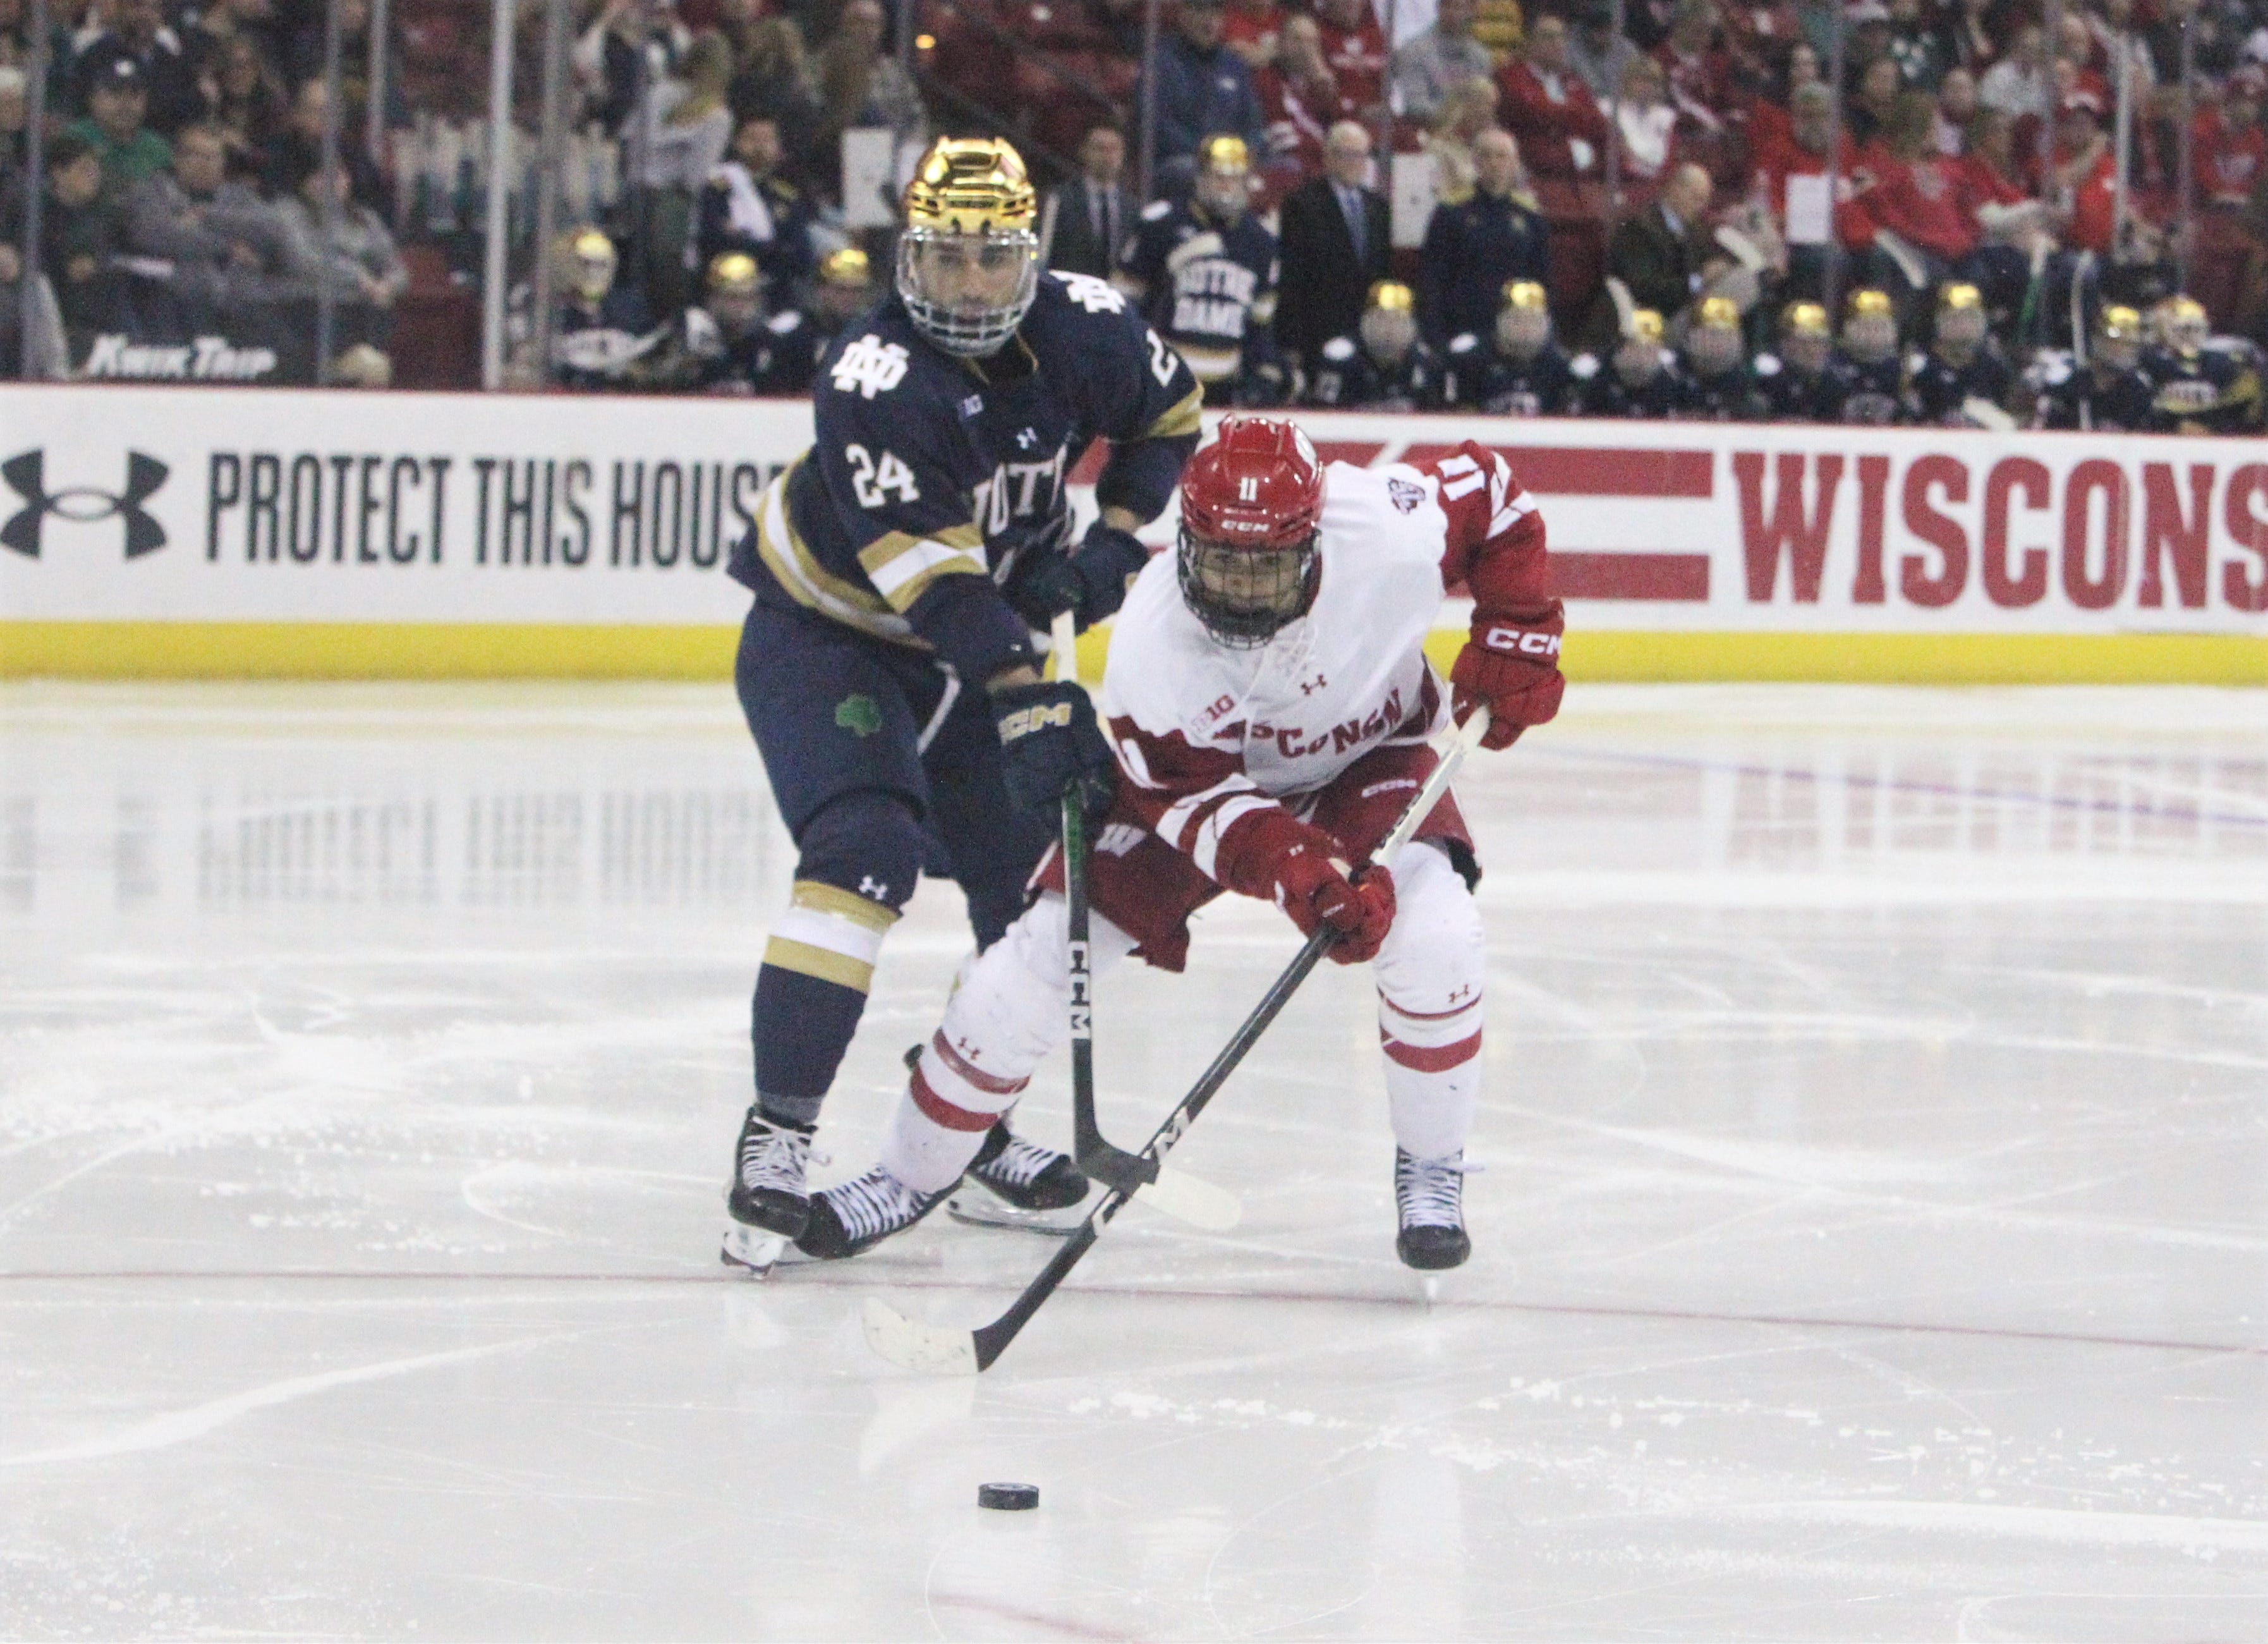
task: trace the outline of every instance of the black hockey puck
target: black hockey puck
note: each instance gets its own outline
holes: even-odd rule
[[[980,1485],[977,1494],[979,1508],[1012,1511],[1035,1509],[1039,1502],[1039,1491],[1035,1485],[1019,1483],[993,1483]]]

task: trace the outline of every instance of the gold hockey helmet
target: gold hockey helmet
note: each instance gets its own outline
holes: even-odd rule
[[[1780,321],[1780,330],[1783,335],[1795,335],[1824,337],[1830,334],[1827,313],[1822,304],[1811,301],[1798,301],[1788,305],[1783,311]]]
[[[556,268],[566,284],[586,303],[596,303],[610,291],[617,272],[618,256],[611,239],[599,228],[587,225],[564,234],[557,243]]]
[[[1631,315],[1625,333],[1625,342],[1648,344],[1659,349],[1664,335],[1664,323],[1660,312],[1648,308],[1638,308]]]
[[[1974,284],[1954,281],[1944,285],[1939,292],[1934,328],[1937,343],[1957,350],[1973,350],[1982,343],[1989,325],[1980,291]]]
[[[1036,195],[1018,151],[1000,138],[939,138],[923,157],[904,194],[906,225],[897,245],[896,287],[911,321],[925,337],[945,351],[965,358],[994,354],[1012,336],[1037,295]]]
[[[865,251],[855,246],[847,246],[828,253],[818,264],[818,278],[822,284],[841,287],[865,287],[873,280],[871,262]]]
[[[706,275],[706,288],[711,295],[747,296],[759,292],[761,286],[761,274],[754,258],[743,252],[725,252],[712,257],[708,265]]]
[[[1008,235],[1034,232],[1038,199],[1020,156],[1012,145],[1002,139],[940,137],[922,158],[903,195],[907,230],[940,234]]]
[[[1395,280],[1381,280],[1373,284],[1367,292],[1366,308],[1372,310],[1383,310],[1407,313],[1414,311],[1414,295],[1410,285]]]
[[[1500,291],[1500,313],[1504,308],[1534,311],[1548,311],[1549,304],[1548,292],[1541,283],[1530,280],[1513,280],[1506,283]]]
[[[2211,321],[2207,311],[2197,299],[2184,293],[2168,298],[2159,307],[2158,320],[2161,336],[2165,345],[2185,358],[2198,354],[2211,335]]]

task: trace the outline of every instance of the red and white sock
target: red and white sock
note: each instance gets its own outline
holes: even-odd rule
[[[1379,1019],[1391,1123],[1398,1146],[1416,1158],[1438,1158],[1460,1152],[1469,1136],[1480,1094],[1485,940],[1478,910],[1468,888],[1442,850],[1418,843],[1405,848],[1393,863],[1397,903],[1394,924],[1373,966],[1379,991]]]
[[[1016,1103],[1039,1063],[1068,1036],[1069,977],[1066,909],[1061,896],[1044,894],[1003,936],[969,967],[947,1007],[943,1023],[921,1054],[883,1145],[880,1162],[898,1179],[921,1192],[938,1192],[956,1182],[974,1158],[991,1124]],[[1091,919],[1090,967],[1097,974],[1131,950],[1135,940],[1101,917]]]

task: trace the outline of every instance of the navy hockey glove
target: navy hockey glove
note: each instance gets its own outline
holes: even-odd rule
[[[1022,812],[1045,812],[1056,807],[1074,783],[1084,783],[1086,814],[1097,816],[1108,808],[1115,791],[1116,763],[1086,691],[1070,682],[1045,682],[1003,688],[992,692],[992,703],[1004,753],[1004,782],[1012,803]]]
[[[1012,607],[1036,630],[1046,630],[1057,613],[1070,610],[1081,631],[1115,614],[1123,603],[1127,579],[1139,572],[1148,562],[1148,550],[1134,536],[1099,521],[1091,526],[1076,554],[1064,554],[1035,542],[1012,570],[1004,591]]]
[[[1147,548],[1130,533],[1116,528],[1098,520],[1088,530],[1072,563],[1084,586],[1077,610],[1079,626],[1083,630],[1114,616],[1123,605],[1130,579],[1142,572],[1151,557]]]

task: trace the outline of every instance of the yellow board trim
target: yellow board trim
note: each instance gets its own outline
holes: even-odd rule
[[[863,993],[869,992],[874,966],[832,951],[775,935],[768,940],[763,956],[763,963],[841,985]]]
[[[900,918],[898,911],[849,891],[819,881],[796,881],[792,896],[792,905],[839,918],[873,932],[887,933]]]
[[[0,621],[0,676],[100,679],[334,679],[580,678],[723,681],[732,677],[739,627],[510,623],[89,623]],[[1923,684],[2161,683],[2268,686],[2268,636],[2137,634],[2114,636],[1582,631],[1566,637],[1565,663],[1571,680],[1580,682],[1767,681]],[[1080,677],[1099,681],[1106,666],[1108,627],[1080,636]],[[1446,628],[1432,634],[1427,652],[1446,675],[1465,635]]]

